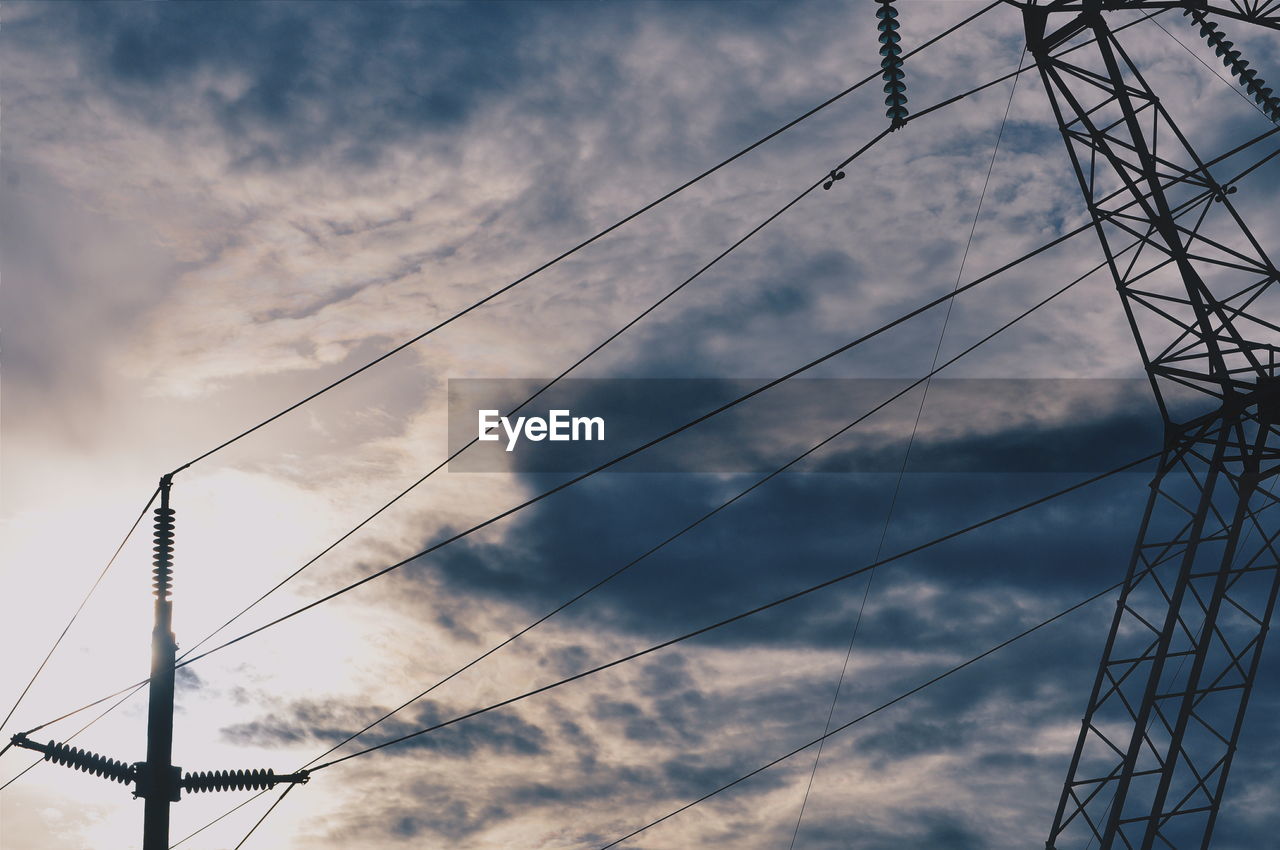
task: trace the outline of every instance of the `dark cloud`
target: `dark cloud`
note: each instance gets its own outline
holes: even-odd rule
[[[265,746],[311,742],[334,744],[381,716],[386,709],[329,702],[295,701],[267,719],[228,727],[221,732],[225,738],[240,743]],[[509,712],[491,714],[401,743],[388,752],[400,754],[427,751],[440,756],[462,759],[484,754],[508,757],[534,756],[543,753],[546,733]],[[371,746],[441,722],[451,716],[436,702],[428,700],[416,704],[404,713],[383,723],[360,739],[360,746]]]
[[[739,611],[870,562],[874,558],[895,481],[891,474],[788,474],[770,482],[560,615],[568,620],[664,637]],[[944,646],[976,619],[992,624],[1001,621],[999,590],[1015,588],[1063,601],[1093,591],[1121,577],[1141,508],[1146,474],[1135,473],[1096,485],[885,568],[890,581],[923,580],[949,589],[930,603],[908,602],[872,606],[863,640],[889,646],[907,634],[921,646]],[[703,475],[599,475],[514,518],[503,546],[469,538],[402,570],[399,581],[411,587],[420,570],[440,577],[462,598],[497,597],[541,613],[630,561],[757,478],[740,474],[721,481]],[[882,554],[890,555],[1084,479],[1080,471],[1057,474],[907,474]],[[1123,411],[1037,432],[1023,428],[924,444],[918,451],[942,466],[958,455],[960,468],[1017,460],[1024,446],[1078,451],[1063,469],[1070,469],[1097,444],[1126,447],[1141,419]],[[707,637],[698,642],[796,641],[838,646],[849,625],[847,602],[859,593],[863,580],[856,580]],[[850,462],[842,451],[859,452],[855,439],[840,442],[830,464],[838,469]],[[536,493],[558,479],[544,475],[528,475],[530,489]],[[739,442],[732,429],[725,443]],[[1049,454],[1048,465],[1064,462]]]
[[[182,133],[210,123],[219,128],[231,161],[241,168],[285,169],[319,158],[357,168],[375,166],[389,146],[408,143],[456,153],[456,132],[485,112],[502,108],[511,122],[539,129],[576,105],[636,97],[612,52],[583,48],[583,44],[623,43],[634,36],[641,16],[624,4],[542,3],[304,3],[190,2],[173,8],[102,1],[43,11],[40,26],[62,28],[79,42],[83,74],[146,124]],[[644,11],[693,32],[734,30],[754,37],[784,16],[778,4],[742,2],[727,11],[716,4]],[[679,127],[683,101],[630,101],[610,135],[622,142],[651,120]],[[566,187],[557,195],[544,180],[522,204],[552,218],[571,215],[580,195]],[[690,153],[689,138],[665,133],[655,156],[685,159]],[[561,168],[569,168],[579,147],[566,138]]]
[[[247,167],[284,168],[326,153],[353,165],[373,165],[389,141],[449,132],[468,120],[478,108],[531,72],[515,7],[505,4],[274,4],[194,2],[173,9],[132,4],[88,3],[60,13],[74,18],[84,52],[85,69],[144,122],[181,130],[193,105],[219,126],[233,158]],[[229,78],[238,90],[228,91],[218,84]]]

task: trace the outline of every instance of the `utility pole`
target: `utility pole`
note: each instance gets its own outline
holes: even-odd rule
[[[160,482],[160,504],[155,513],[153,586],[155,598],[152,640],[147,739],[147,759],[139,777],[138,792],[144,799],[144,829],[143,850],[168,850],[170,803],[179,800],[180,770],[172,765],[172,753],[176,644],[172,628],[172,602],[171,598],[174,530],[174,512],[169,506],[172,475],[165,475]]]
[[[174,700],[177,646],[172,626],[172,583],[175,512],[170,506],[171,474],[162,477],[159,484],[159,503],[154,516],[153,591],[155,596],[150,669],[146,761],[129,764],[53,741],[43,744],[32,741],[23,732],[12,737],[13,746],[43,752],[45,759],[125,784],[134,783],[134,796],[144,798],[143,850],[169,850],[170,803],[179,802],[181,791],[246,790],[268,789],[282,783],[305,783],[310,777],[306,770],[280,776],[269,770],[210,771],[184,775],[172,762]]]
[[[1280,30],[1280,7],[1273,2],[1185,0],[1035,0],[1022,4],[1027,37],[1164,421],[1164,447],[1050,832],[1048,850],[1209,847],[1280,585],[1276,476],[1280,475],[1280,331],[1274,311],[1280,271],[1230,201],[1235,188],[1215,179],[1123,48],[1106,21],[1111,12],[1182,9],[1268,119],[1280,119],[1280,102],[1207,14]],[[1123,261],[1112,245],[1137,236],[1140,250]]]

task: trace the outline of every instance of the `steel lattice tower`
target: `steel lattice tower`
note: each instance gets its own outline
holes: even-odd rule
[[[1276,474],[1280,467],[1280,328],[1275,324],[1278,270],[1229,200],[1234,188],[1217,181],[1183,135],[1107,24],[1111,11],[1182,8],[1205,28],[1205,13],[1280,29],[1280,2],[1127,2],[1123,0],[1051,0],[1023,5],[1028,45],[1048,94],[1165,424],[1164,447],[1046,847],[1051,848],[1203,848],[1209,845],[1280,584]],[[1265,91],[1254,70],[1241,77],[1252,93]],[[1137,251],[1121,257],[1113,247],[1139,239]],[[1246,68],[1217,35],[1218,53]],[[1050,54],[1089,41],[1065,57]]]

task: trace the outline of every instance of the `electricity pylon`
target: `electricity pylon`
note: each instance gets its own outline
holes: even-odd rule
[[[1207,14],[1280,29],[1280,0],[1220,3],[1113,0],[1052,0],[1022,4],[1029,52],[1036,61],[1164,421],[1164,446],[1046,848],[1207,848],[1211,839],[1280,584],[1276,474],[1280,469],[1280,335],[1276,267],[1230,201],[1235,188],[1217,181],[1174,122],[1107,24],[1109,14],[1121,10],[1183,9],[1269,118],[1280,118],[1280,103]],[[1138,252],[1123,260],[1113,247],[1136,237]],[[1080,44],[1066,56],[1050,54]]]
[[[171,803],[179,800],[181,791],[196,792],[220,790],[267,789],[281,783],[302,783],[308,780],[307,771],[279,776],[270,770],[213,771],[183,774],[180,768],[172,764],[174,693],[177,647],[172,628],[172,574],[175,512],[169,506],[171,476],[166,475],[159,482],[160,505],[155,510],[153,585],[155,600],[151,652],[146,761],[130,764],[56,742],[43,744],[32,741],[23,732],[12,737],[13,745],[43,753],[45,759],[118,782],[135,785],[134,796],[144,798],[143,850],[167,850],[169,846],[169,819]]]

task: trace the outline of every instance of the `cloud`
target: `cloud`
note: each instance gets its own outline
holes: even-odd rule
[[[801,4],[63,4],[4,7],[5,310],[22,319],[6,332],[5,476],[25,457],[7,503],[34,517],[15,551],[47,553],[51,530],[74,526],[64,494],[91,491],[114,504],[121,469],[147,481],[491,293],[877,68],[873,25],[862,4]],[[822,729],[855,619],[862,620],[834,721],[846,722],[1122,576],[1147,491],[1145,474],[1127,475],[878,570],[864,608],[858,579],[556,691],[320,773],[265,822],[259,837],[271,847],[577,847],[603,844],[814,738]],[[900,493],[894,476],[916,413],[913,396],[724,512],[360,740],[379,742],[588,668],[873,561],[895,499],[883,553],[894,553],[1059,488],[1157,442],[1135,346],[1105,272],[967,356],[932,389]],[[1101,260],[1087,233],[961,296],[945,325],[940,309],[824,365],[810,386],[673,440],[660,473],[599,476],[214,657],[182,680],[183,756],[190,764],[300,763],[427,687],[709,510],[770,468],[897,388],[972,343]],[[445,457],[449,378],[548,378],[584,354],[884,129],[881,95],[875,83],[412,348],[188,473],[179,484],[190,573],[183,623],[219,623]],[[602,381],[565,390],[573,405],[620,405],[615,378],[709,378],[716,391],[782,374],[1082,224],[1085,209],[1039,81],[1021,77],[989,184],[985,182],[1009,84],[966,99],[898,131],[700,277],[573,374]],[[1111,611],[1102,602],[858,725],[826,746],[798,847],[1022,847],[1049,822]],[[437,475],[274,597],[244,627],[319,597],[564,479],[519,459],[504,473]],[[812,763],[809,751],[646,833],[635,847],[776,847],[789,840]],[[1126,42],[1207,156],[1263,131],[1257,114],[1156,29],[1126,30]],[[908,62],[911,103],[918,110],[1017,67],[1023,32],[1015,11],[1002,8]],[[1260,679],[1219,843],[1243,848],[1273,832],[1274,690]],[[23,846],[122,844],[123,826],[26,823]],[[1234,198],[1259,235],[1275,231],[1275,163],[1253,174]],[[13,623],[29,630],[66,591],[64,570],[31,571]],[[956,22],[978,3],[900,3],[911,40]],[[708,400],[672,391],[634,429],[652,434]],[[1242,36],[1258,68],[1277,56],[1273,39]],[[138,711],[101,740],[142,740]],[[69,799],[51,778],[32,805]],[[984,185],[987,193],[963,270],[960,263]],[[87,636],[71,657],[97,659],[103,650]],[[174,809],[194,827],[200,801]],[[211,847],[239,839],[210,830]]]

